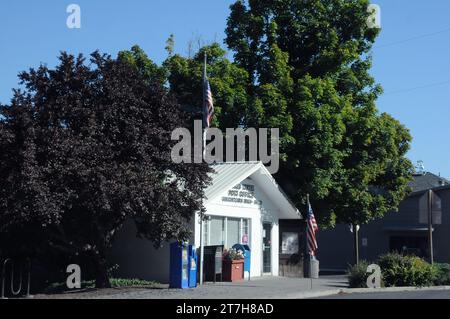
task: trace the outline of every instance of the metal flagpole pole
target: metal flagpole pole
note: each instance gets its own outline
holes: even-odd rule
[[[309,257],[309,262],[308,266],[310,281],[310,285],[311,291],[313,288],[313,283],[311,261],[312,257],[311,252],[309,248],[308,234],[309,230],[309,224],[307,220],[307,232],[306,236],[307,240],[307,250]],[[310,205],[310,201],[309,194],[307,194],[307,207],[308,217],[307,217],[309,220]]]
[[[204,215],[202,211],[201,210],[200,217],[200,261],[201,259],[200,266],[200,285],[203,285],[203,281],[204,259]],[[206,68],[207,56],[205,51],[204,59],[204,63],[203,86],[203,118],[205,118],[205,102],[206,104],[205,95],[205,90],[206,72]],[[202,148],[202,155],[203,159],[205,158],[206,150],[206,128],[204,128],[203,130],[202,143],[203,141]],[[201,200],[201,204],[203,207],[203,196]],[[206,126],[205,124],[204,122],[204,126]]]
[[[206,90],[207,72],[207,68],[206,70],[207,64],[207,54],[205,51],[204,58],[204,64],[203,83],[203,108],[204,116],[208,117],[209,116],[208,111],[206,107]],[[203,136],[203,158],[206,159],[206,132],[208,128],[209,123],[204,123]]]
[[[203,285],[203,275],[204,255],[204,247],[203,238],[204,236],[203,231],[204,225],[203,220],[204,218],[202,210],[200,213],[200,265],[199,284],[202,285]],[[201,202],[201,203],[203,207],[203,198]]]

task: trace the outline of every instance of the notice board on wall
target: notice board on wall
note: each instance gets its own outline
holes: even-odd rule
[[[282,235],[282,242],[281,253],[284,254],[298,254],[299,252],[299,234],[295,232],[283,232]]]

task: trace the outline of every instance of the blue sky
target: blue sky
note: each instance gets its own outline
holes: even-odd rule
[[[0,2],[0,103],[8,103],[12,95],[11,89],[17,86],[17,73],[44,62],[54,67],[59,50],[87,54],[97,49],[113,55],[138,43],[157,64],[165,58],[165,41],[172,32],[175,36],[177,53],[187,54],[188,41],[200,38],[205,42],[222,41],[230,4],[234,0],[150,0],[109,1],[103,0],[44,0],[38,1],[11,0]],[[413,1],[409,0],[379,0],[373,2],[381,6],[382,32],[373,51],[374,63],[372,73],[385,90],[385,94],[378,100],[378,106],[381,111],[390,113],[410,129],[414,139],[409,156],[412,161],[423,160],[427,170],[450,178],[450,138],[446,138],[450,114],[450,22],[448,18],[450,11],[450,0]],[[72,3],[78,4],[82,11],[82,29],[68,29],[66,25],[66,7]]]

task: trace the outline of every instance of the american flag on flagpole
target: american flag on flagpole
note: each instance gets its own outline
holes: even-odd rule
[[[204,83],[204,108],[203,112],[204,120],[204,124],[206,128],[209,128],[211,124],[214,114],[214,108],[212,95],[211,88],[209,82],[205,76]]]
[[[316,235],[319,229],[311,206],[309,200],[308,201],[308,206],[307,227],[307,245],[308,253],[309,253],[311,257],[315,257],[318,246],[317,242]]]
[[[204,93],[203,100],[203,116],[204,126],[206,129],[210,127],[214,114],[214,108],[211,88],[208,80],[207,73],[207,55],[205,51],[204,59],[204,63],[203,86],[203,95]]]
[[[204,60],[203,88],[203,120],[204,124],[203,135],[202,139],[203,139],[203,157],[205,160],[206,154],[206,130],[210,127],[214,114],[214,108],[212,95],[211,88],[209,82],[207,78],[207,55],[205,51]],[[201,213],[200,224],[200,270],[199,268],[200,276],[200,285],[203,285],[204,252],[203,219],[203,213]],[[203,197],[202,200],[203,203]]]

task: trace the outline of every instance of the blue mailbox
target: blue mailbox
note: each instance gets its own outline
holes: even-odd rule
[[[179,288],[184,289],[189,288],[189,248],[187,244],[182,244],[175,242],[170,245],[170,288]]]
[[[195,246],[191,245],[189,245],[189,288],[195,288],[197,285],[197,271],[198,259],[197,252]]]
[[[244,257],[244,276],[248,277],[249,280],[250,278],[251,256],[251,251],[249,246],[245,244],[235,244],[232,248],[243,253]]]

